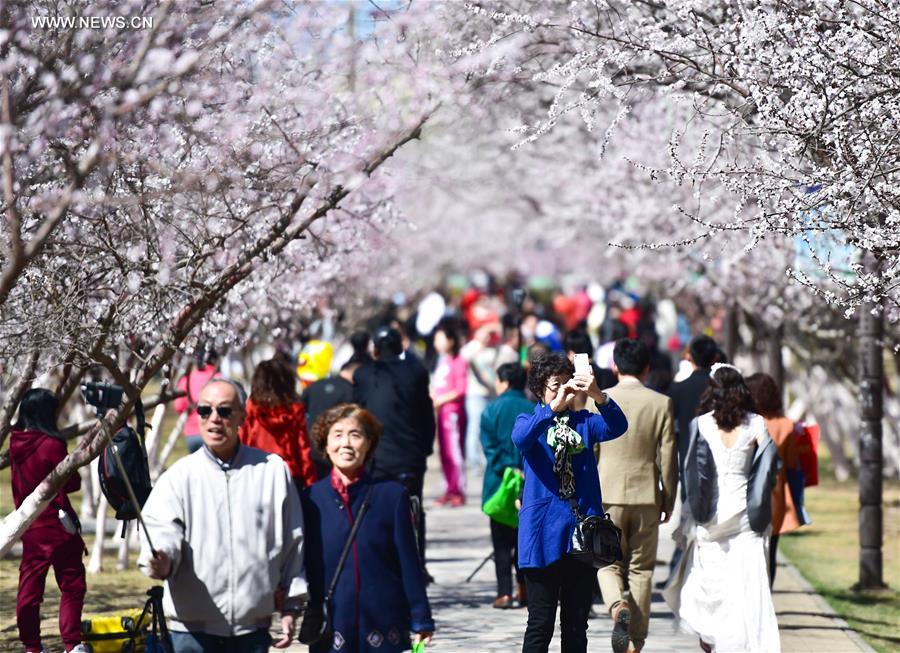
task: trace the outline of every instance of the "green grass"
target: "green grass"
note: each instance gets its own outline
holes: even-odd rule
[[[871,646],[880,652],[900,652],[900,539],[900,483],[886,482],[884,490],[884,579],[888,586],[886,590],[857,592],[850,589],[858,579],[858,487],[855,480],[841,483],[825,478],[819,486],[806,489],[806,504],[814,523],[780,538],[779,547],[815,589]]]
[[[133,568],[125,571],[107,571],[97,574],[87,574],[88,589],[83,618],[105,614],[116,614],[126,610],[142,608],[146,597],[146,591],[155,583],[133,567],[136,555],[132,552],[130,560]],[[20,651],[21,644],[18,639],[18,632],[15,619],[15,601],[18,578],[18,560],[8,559],[0,560],[0,651]],[[44,601],[41,609],[43,642],[50,650],[61,651],[63,647],[58,631],[57,618],[60,594],[51,572],[48,576]],[[115,552],[107,552],[104,560],[106,568],[115,568]],[[93,542],[93,537],[86,537],[89,550]]]
[[[131,552],[129,560],[131,568],[124,571],[115,571],[116,552],[106,549],[104,556],[104,572],[86,575],[88,588],[83,618],[142,608],[146,599],[146,591],[155,583],[135,568],[136,552]],[[15,617],[15,599],[17,591],[19,559],[8,557],[0,560],[0,651],[15,651],[21,649]],[[60,595],[51,571],[48,575],[44,602],[41,608],[43,643],[52,650],[64,650],[59,636],[57,618]],[[6,516],[14,507],[11,490],[9,468],[0,471],[0,516]],[[175,411],[168,411],[162,427],[163,446],[177,418]],[[188,452],[181,437],[169,459],[169,465]],[[71,495],[73,505],[78,509],[81,503],[81,491]],[[94,537],[88,534],[85,538],[89,552],[94,542]],[[114,511],[108,510],[108,519],[115,524]]]

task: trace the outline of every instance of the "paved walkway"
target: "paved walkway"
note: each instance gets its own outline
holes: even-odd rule
[[[464,653],[516,652],[520,650],[526,619],[526,610],[495,610],[491,606],[496,590],[493,562],[489,561],[468,584],[465,580],[491,550],[488,521],[480,510],[480,494],[470,493],[468,504],[461,508],[438,507],[433,504],[442,487],[439,470],[433,468],[427,475],[425,496],[428,519],[427,566],[437,582],[429,587],[429,595],[438,630],[430,651]],[[774,595],[783,653],[849,653],[874,651],[839,618],[790,565],[781,560],[777,574]],[[651,612],[650,633],[644,649],[644,653],[669,653],[700,650],[696,636],[677,632],[673,616],[659,594],[655,591]],[[589,622],[589,651],[609,651],[612,622],[601,606],[596,606],[600,614]],[[673,545],[670,536],[671,526],[666,525],[661,533],[655,579],[666,578]],[[470,489],[480,488],[480,479],[469,479]],[[559,651],[558,635],[550,650]],[[305,651],[306,647],[295,644],[290,650]]]

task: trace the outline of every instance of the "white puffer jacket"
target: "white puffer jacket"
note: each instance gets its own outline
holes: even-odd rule
[[[165,586],[164,609],[170,630],[200,632],[218,636],[238,636],[269,627],[274,609],[274,595],[278,587],[285,589],[285,609],[298,609],[307,593],[304,569],[303,516],[300,502],[285,462],[276,455],[241,445],[230,465],[222,465],[206,447],[178,461],[160,477],[142,511],[154,547],[170,557],[174,565]],[[137,564],[144,572],[151,553],[145,534],[141,532],[141,551]]]

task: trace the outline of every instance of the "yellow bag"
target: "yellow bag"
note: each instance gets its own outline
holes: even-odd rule
[[[82,621],[81,629],[83,642],[89,646],[93,653],[142,653],[145,649],[145,641],[152,617],[149,611],[145,612],[139,609],[125,611],[117,615],[95,617]]]

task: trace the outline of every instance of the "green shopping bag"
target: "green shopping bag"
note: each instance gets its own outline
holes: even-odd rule
[[[518,527],[519,520],[518,513],[515,503],[521,492],[524,482],[524,477],[512,468],[506,468],[499,489],[483,504],[483,512],[497,522],[514,528]]]

